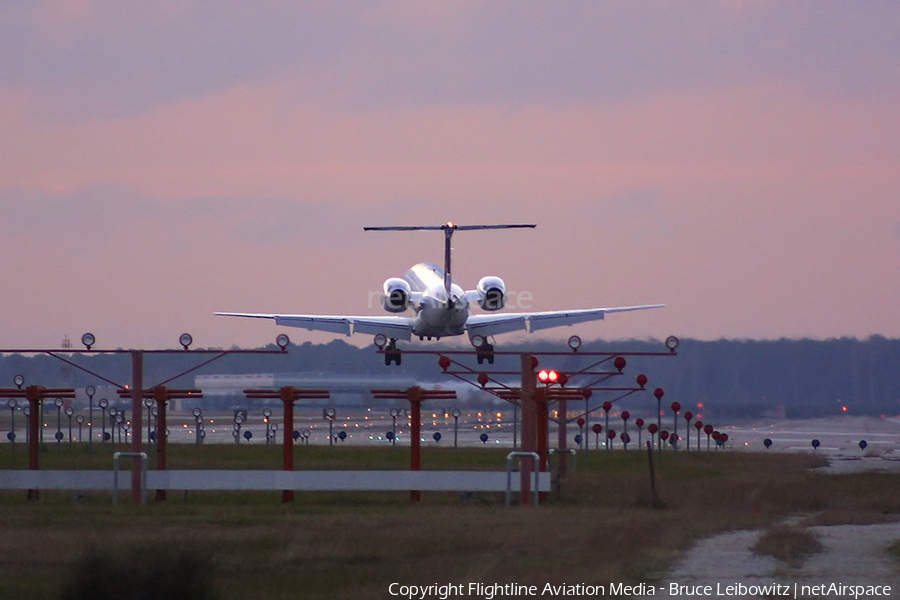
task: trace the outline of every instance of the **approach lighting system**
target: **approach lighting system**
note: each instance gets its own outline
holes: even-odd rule
[[[86,347],[86,349],[90,351],[93,345],[95,344],[96,340],[95,336],[91,333],[84,333],[81,339],[82,344]]]
[[[24,384],[25,380],[24,376],[17,374],[19,375],[15,375],[13,381],[17,388],[21,389],[22,385]]]
[[[386,346],[388,341],[386,335],[378,333],[374,337],[374,343],[376,347],[380,350]]]
[[[476,336],[472,336],[471,341],[472,345],[477,348],[483,346],[484,342],[485,342],[485,338],[479,335],[474,335]]]
[[[677,348],[679,344],[679,339],[674,336],[669,336],[665,341],[665,345],[670,351],[674,353]]]
[[[192,336],[188,333],[183,333],[179,338],[179,342],[184,350],[188,350],[193,342]]]
[[[541,370],[538,374],[538,378],[541,383],[547,384],[551,384],[556,383],[559,379],[559,375],[557,371],[553,370]]]
[[[569,347],[573,352],[577,352],[582,345],[582,341],[580,337],[576,335],[571,335],[568,339],[567,343]]]
[[[288,335],[281,333],[276,338],[276,344],[282,351],[286,350],[290,343],[290,340]]]

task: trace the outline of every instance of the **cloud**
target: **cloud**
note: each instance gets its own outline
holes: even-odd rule
[[[0,25],[0,85],[38,91],[42,110],[69,119],[123,117],[192,98],[201,98],[241,86],[258,86],[286,80],[296,85],[304,103],[361,110],[489,105],[517,108],[558,103],[612,103],[699,88],[710,89],[768,79],[786,79],[817,94],[835,97],[871,97],[887,93],[896,98],[900,44],[892,26],[900,19],[900,6],[893,3],[827,4],[810,11],[791,3],[767,2],[741,12],[729,3],[666,4],[569,2],[564,5],[543,2],[427,3],[389,2],[368,4],[202,3],[123,3],[99,1],[25,5],[8,12]]]

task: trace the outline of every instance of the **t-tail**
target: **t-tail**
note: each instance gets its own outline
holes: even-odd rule
[[[377,227],[363,227],[367,231],[407,231],[430,230],[444,230],[445,238],[444,265],[444,287],[449,300],[451,297],[451,284],[452,280],[451,271],[451,242],[454,231],[471,230],[504,229],[525,228],[535,228],[537,224],[507,224],[485,225],[458,225],[452,222],[447,222],[446,224],[438,226],[399,226]]]

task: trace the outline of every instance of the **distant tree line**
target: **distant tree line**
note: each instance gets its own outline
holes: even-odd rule
[[[849,338],[822,340],[724,340],[712,341],[682,340],[675,357],[630,357],[625,373],[629,378],[643,371],[649,378],[648,388],[663,387],[666,403],[676,399],[688,409],[702,403],[709,418],[759,417],[766,415],[782,415],[792,418],[834,415],[838,414],[900,416],[900,340],[874,336],[864,340]],[[365,375],[395,374],[425,382],[446,381],[434,355],[404,354],[402,366],[386,367],[374,347],[358,348],[337,339],[329,343],[292,345],[285,355],[230,355],[170,384],[175,387],[192,387],[194,374],[292,373],[299,372]],[[47,355],[0,355],[0,387],[12,387],[14,374],[24,375],[26,382],[52,387],[82,387],[102,383],[77,367],[84,367],[116,382],[131,383],[131,363],[129,355],[73,354],[64,356],[77,366],[72,366]],[[145,355],[145,384],[149,386],[181,373],[209,357],[189,353]],[[596,341],[585,344],[580,352],[666,352],[662,342],[652,340]],[[562,342],[539,341],[527,346],[501,344],[496,345],[497,351],[541,351],[566,349]],[[583,365],[576,356],[542,357],[542,365],[565,371]],[[519,368],[517,356],[497,356],[494,369],[515,371]],[[412,348],[438,349],[438,345],[412,344]],[[480,368],[470,359],[472,368]]]

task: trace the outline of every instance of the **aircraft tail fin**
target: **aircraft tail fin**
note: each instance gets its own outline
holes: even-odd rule
[[[477,230],[500,229],[529,228],[535,228],[537,224],[505,224],[483,225],[458,225],[452,222],[447,222],[446,224],[435,226],[397,226],[375,227],[364,227],[364,231],[407,231],[430,230],[443,230],[445,235],[444,274],[444,286],[448,298],[450,297],[451,277],[451,239],[454,232],[458,230]]]

